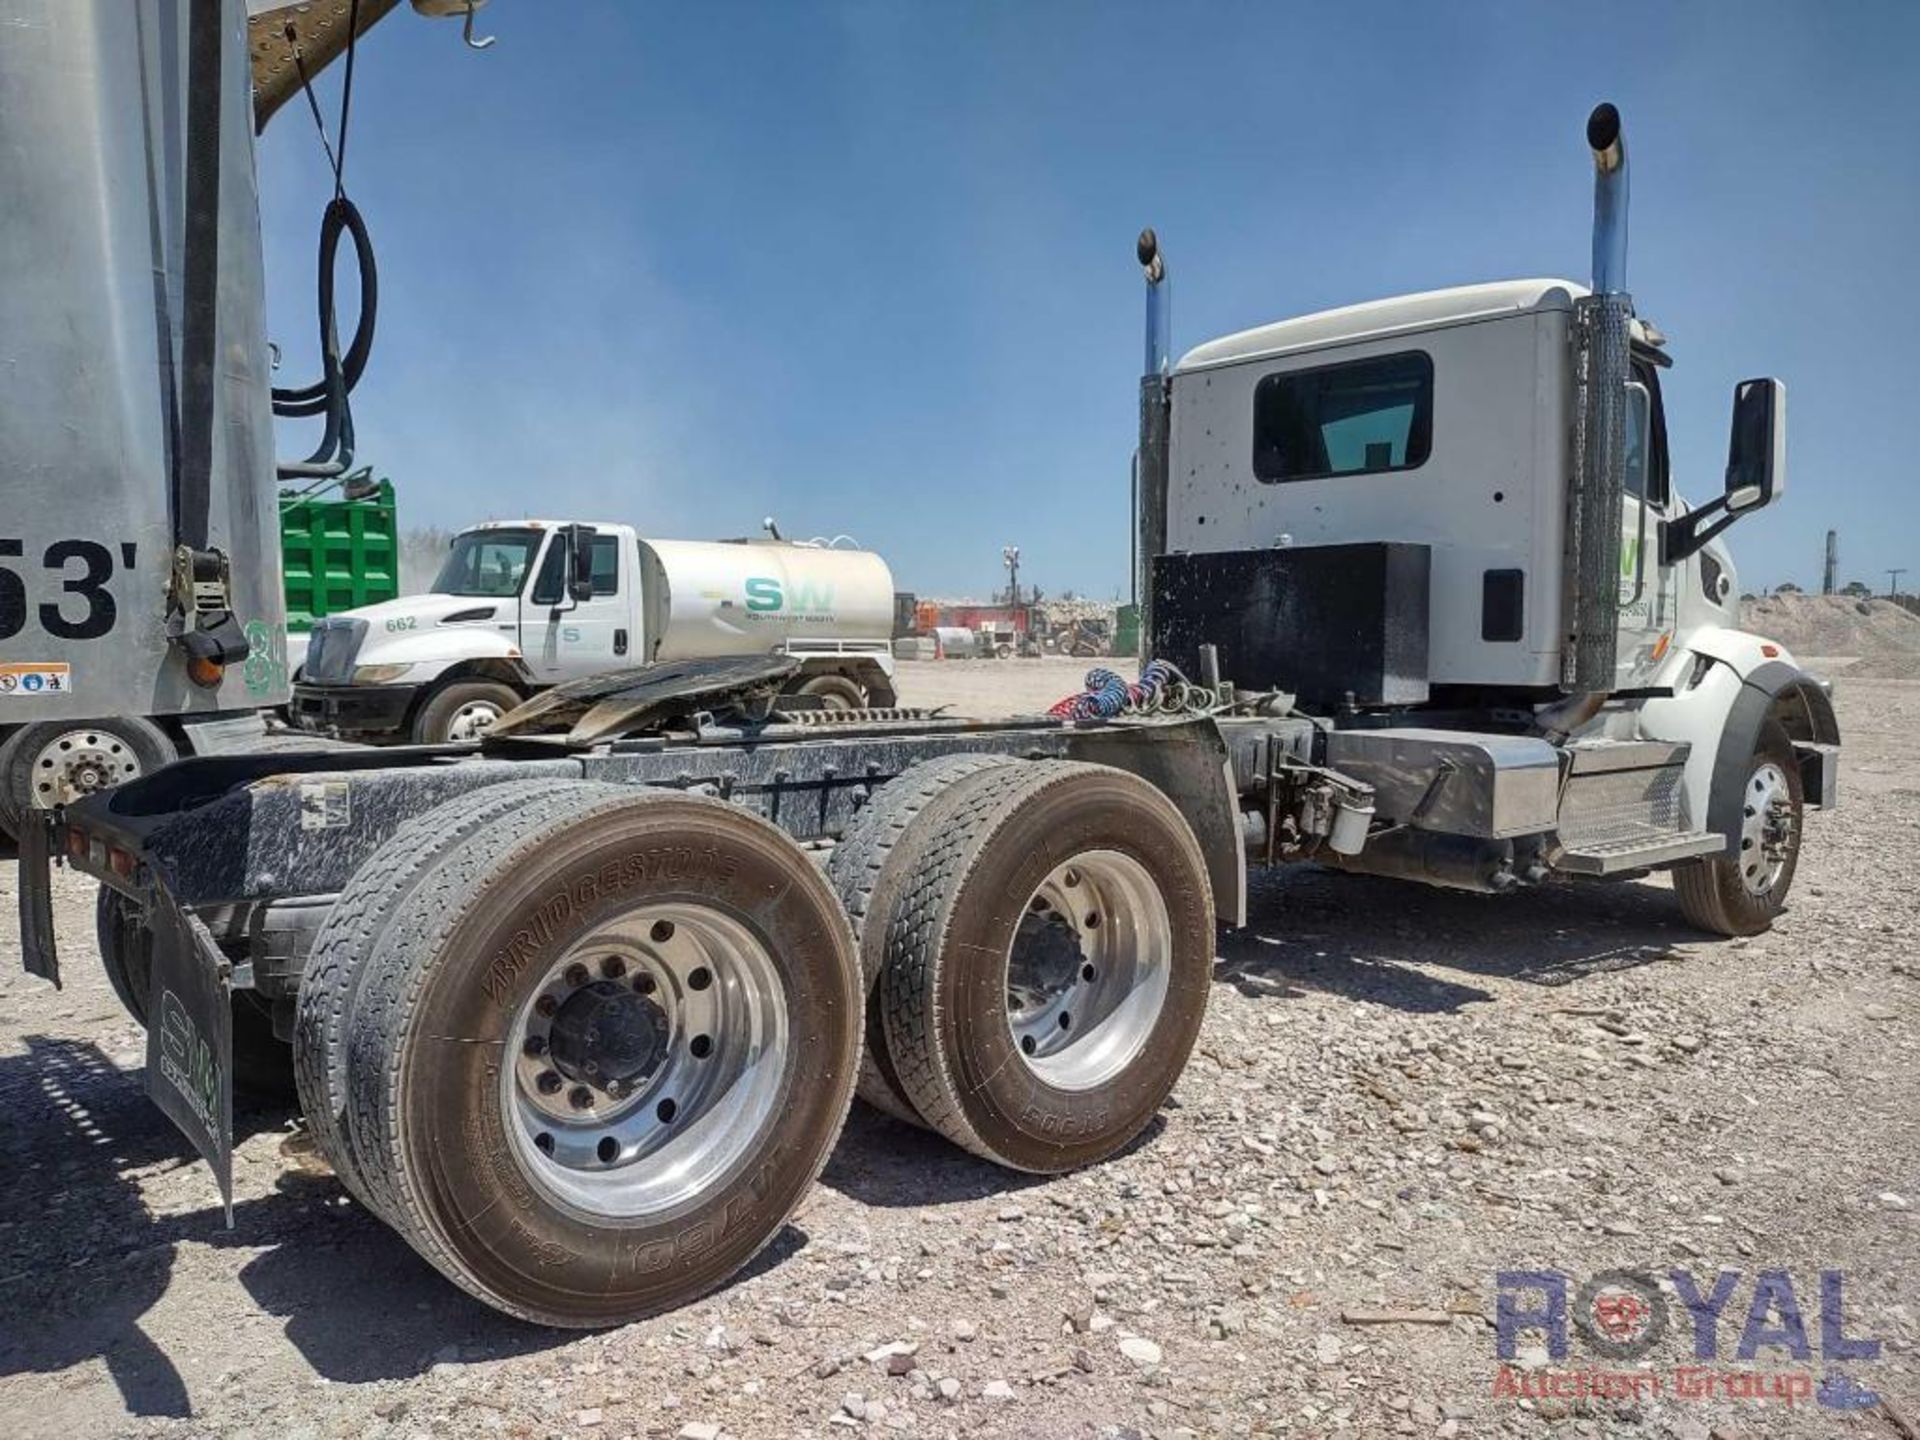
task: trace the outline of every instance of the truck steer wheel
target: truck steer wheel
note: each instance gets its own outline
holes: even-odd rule
[[[1795,873],[1802,836],[1803,798],[1801,778],[1789,736],[1776,720],[1768,720],[1763,726],[1743,780],[1738,837],[1732,854],[1691,861],[1676,868],[1672,879],[1686,920],[1702,929],[1732,937],[1764,933],[1782,910]]]
[[[431,696],[416,715],[413,726],[414,743],[433,744],[479,741],[501,717],[522,703],[519,693],[505,683],[482,681],[462,681],[447,686]]]
[[[431,1263],[492,1306],[543,1324],[612,1325],[686,1302],[727,1278],[774,1236],[824,1164],[850,1104],[861,1037],[862,991],[851,935],[827,881],[786,834],[742,809],[700,797],[642,790],[585,798],[562,791],[523,806],[443,853],[382,925],[346,1022],[347,1143],[380,1211]]]
[[[888,1048],[901,1088],[927,1123],[971,1151],[1016,1169],[1052,1172],[1092,1163],[1120,1149],[1150,1122],[1185,1065],[1202,1020],[1211,974],[1215,918],[1202,851],[1184,819],[1160,792],[1135,776],[1102,766],[1050,761],[992,768],[958,780],[919,819],[932,836],[888,917],[881,1003]]]
[[[0,829],[17,835],[29,811],[69,804],[155,770],[178,757],[173,742],[156,726],[137,715],[98,721],[42,721],[22,727],[0,745]]]

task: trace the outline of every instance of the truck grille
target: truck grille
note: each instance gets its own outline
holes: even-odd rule
[[[319,620],[314,625],[303,669],[303,679],[310,684],[337,685],[350,683],[358,651],[367,628],[367,621],[333,616]]]

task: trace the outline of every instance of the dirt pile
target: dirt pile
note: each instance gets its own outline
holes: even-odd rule
[[[1844,669],[1848,675],[1887,678],[1920,679],[1920,617],[1887,599],[1791,594],[1772,595],[1742,603],[1743,628],[1782,643],[1798,657],[1858,657]]]

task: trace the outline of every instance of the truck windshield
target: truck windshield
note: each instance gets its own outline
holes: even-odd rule
[[[456,535],[448,556],[434,584],[433,592],[458,596],[505,597],[518,594],[524,576],[542,537],[538,530],[490,529]]]

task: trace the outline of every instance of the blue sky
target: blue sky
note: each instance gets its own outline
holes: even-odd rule
[[[406,526],[540,513],[623,519],[657,535],[747,534],[770,512],[789,535],[848,533],[887,554],[903,589],[982,593],[1001,580],[1000,547],[1021,545],[1024,578],[1051,591],[1124,592],[1142,298],[1132,239],[1142,223],[1158,227],[1173,272],[1176,350],[1267,320],[1415,289],[1527,274],[1587,275],[1591,181],[1581,128],[1594,100],[1621,105],[1634,164],[1629,283],[1640,309],[1665,329],[1678,364],[1663,378],[1678,486],[1697,501],[1719,492],[1733,383],[1763,373],[1789,382],[1790,495],[1730,532],[1744,587],[1816,581],[1824,529],[1840,529],[1843,575],[1884,587],[1886,566],[1920,565],[1920,465],[1898,420],[1910,416],[1920,169],[1912,143],[1913,56],[1920,51],[1920,4],[1612,6],[1533,5],[1061,3],[659,4],[629,0],[495,0],[481,18],[500,43],[481,54],[403,6],[362,45],[346,177],[380,248],[379,344],[354,404],[362,457],[397,481]],[[287,352],[283,384],[314,375],[313,246],[329,183],[310,119],[297,100],[276,117],[259,149],[273,334]],[[311,448],[309,430],[282,422],[282,452]],[[342,66],[319,85],[331,120]]]

